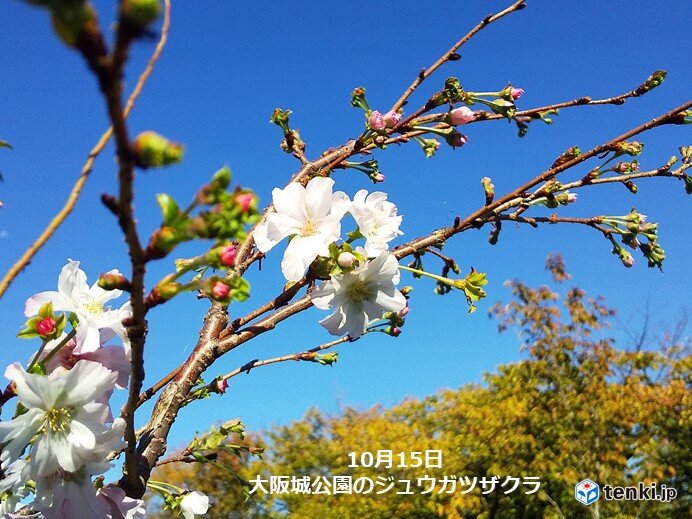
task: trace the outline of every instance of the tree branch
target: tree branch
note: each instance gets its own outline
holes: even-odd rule
[[[95,160],[105,147],[112,136],[113,130],[112,125],[100,138],[90,152],[77,180],[73,186],[64,205],[39,236],[26,250],[22,255],[9,269],[0,282],[0,298],[4,294],[18,274],[27,266],[38,252],[53,235],[71,213],[93,168]],[[123,117],[127,118],[132,110],[155,66],[166,44],[170,23],[170,0],[164,0],[165,4],[164,19],[159,40],[145,68],[140,75],[137,84],[128,98]]]
[[[492,14],[487,16],[474,27],[463,37],[452,46],[449,50],[427,69],[422,69],[416,78],[392,107],[391,110],[397,110],[403,106],[407,100],[420,85],[439,68],[447,62],[456,54],[457,50],[472,38],[473,36],[492,23],[513,12],[525,8],[525,0],[518,0],[497,14]]]

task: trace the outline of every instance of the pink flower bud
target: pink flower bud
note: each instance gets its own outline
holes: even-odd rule
[[[388,112],[383,116],[383,122],[387,128],[392,128],[397,125],[400,121],[403,116],[396,111],[392,110]]]
[[[448,120],[450,124],[455,125],[462,125],[467,123],[475,119],[474,111],[465,106],[454,109],[448,113]]]
[[[218,280],[214,285],[212,289],[212,295],[217,299],[223,299],[227,298],[230,293],[230,288],[224,283]]]
[[[569,193],[567,199],[568,204],[575,203],[577,199],[577,194],[575,193]]]
[[[56,328],[56,324],[55,320],[51,317],[47,317],[37,322],[36,327],[36,332],[40,335],[48,335],[54,332]]]
[[[455,148],[457,147],[461,147],[462,146],[468,142],[468,137],[465,135],[459,133],[456,133],[452,134],[449,140],[449,145]]]
[[[233,245],[228,245],[222,249],[219,259],[220,263],[225,266],[230,267],[235,266],[235,261],[237,253],[237,248]]]
[[[391,335],[395,337],[397,337],[401,334],[402,330],[401,329],[397,327],[393,327],[391,331]]]
[[[226,390],[229,386],[227,379],[221,379],[216,382],[216,388],[218,393],[223,394],[224,394]]]
[[[404,307],[404,308],[397,313],[398,317],[402,318],[406,316],[410,311],[410,307],[408,305]]]
[[[376,183],[381,183],[385,181],[385,175],[380,173],[376,173],[372,178],[372,180]]]
[[[524,92],[524,90],[520,88],[516,88],[512,87],[510,90],[510,96],[515,100],[521,97],[521,96]]]
[[[236,196],[235,199],[236,203],[241,206],[243,212],[247,212],[251,210],[253,203],[254,199],[254,195],[251,193],[243,193]]]
[[[337,261],[340,266],[346,268],[352,267],[355,261],[356,257],[352,253],[348,252],[342,252],[338,257]]]
[[[623,266],[627,268],[631,268],[634,265],[635,261],[631,254],[627,253],[627,254],[622,256],[621,259]]]
[[[378,131],[385,129],[385,122],[382,114],[376,110],[371,112],[368,118],[368,125],[371,130]]]

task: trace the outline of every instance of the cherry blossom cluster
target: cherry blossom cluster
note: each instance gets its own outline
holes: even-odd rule
[[[58,290],[38,293],[26,300],[25,313],[29,319],[19,336],[40,338],[43,342],[26,369],[17,361],[6,368],[5,375],[10,381],[7,391],[17,396],[16,412],[11,420],[0,422],[1,468],[3,477],[0,481],[0,516],[5,517],[21,517],[24,510],[34,510],[34,517],[55,518],[138,518],[146,516],[143,501],[127,497],[122,489],[115,485],[104,485],[102,475],[113,467],[112,461],[125,446],[123,436],[125,421],[114,417],[109,403],[114,390],[127,388],[130,371],[130,346],[122,323],[132,315],[129,301],[118,308],[111,308],[107,303],[122,296],[122,290],[105,290],[96,283],[90,287],[78,261],[69,261],[62,269],[58,282]],[[188,519],[206,511],[208,503],[195,494],[182,491],[179,495],[180,510]],[[64,333],[65,323],[72,325],[72,332]],[[107,276],[119,276],[119,271],[110,271]]]
[[[366,331],[368,324],[379,319],[387,312],[403,312],[407,305],[406,298],[396,287],[400,279],[398,260],[388,251],[389,242],[401,234],[402,215],[398,215],[397,208],[383,192],[358,191],[352,200],[342,191],[333,192],[334,181],[330,178],[315,177],[304,186],[298,183],[290,183],[285,189],[273,189],[273,208],[255,230],[255,240],[259,250],[265,254],[285,238],[290,237],[281,265],[284,276],[290,282],[297,282],[304,276],[307,269],[319,258],[327,260],[325,281],[321,282],[311,294],[313,304],[318,308],[333,312],[320,322],[332,335],[348,335],[353,338],[359,337]],[[341,221],[348,212],[358,226],[341,245],[335,245],[341,236]],[[365,239],[363,246],[352,247],[357,239]]]

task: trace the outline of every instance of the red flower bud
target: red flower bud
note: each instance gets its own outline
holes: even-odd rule
[[[56,327],[56,321],[51,317],[47,317],[40,320],[36,325],[36,332],[40,335],[49,335],[55,331]]]
[[[221,281],[217,281],[212,288],[212,294],[215,298],[220,300],[222,299],[226,299],[230,293],[230,287]]]
[[[255,196],[251,193],[243,193],[236,196],[235,199],[236,203],[240,205],[243,212],[247,212],[251,210],[253,205],[254,200]]]
[[[222,249],[219,259],[220,264],[224,266],[231,267],[235,266],[235,262],[237,253],[237,248],[233,245],[228,245]]]

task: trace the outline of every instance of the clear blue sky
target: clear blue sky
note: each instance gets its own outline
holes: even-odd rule
[[[290,108],[311,157],[360,133],[363,116],[348,104],[352,88],[363,85],[373,108],[389,108],[421,67],[430,64],[480,18],[510,2],[363,2],[175,2],[169,44],[129,123],[133,134],[151,128],[187,144],[184,164],[138,175],[136,207],[144,236],[161,222],[153,195],[164,190],[184,202],[219,167],[229,163],[238,182],[254,188],[266,204],[273,186],[283,186],[296,167],[296,160],[279,150],[279,130],[267,122],[274,107]],[[625,214],[633,205],[661,224],[660,239],[668,255],[664,273],[649,269],[638,255],[635,268],[625,271],[603,238],[582,228],[515,228],[506,224],[498,246],[487,245],[487,230],[466,232],[447,247],[466,271],[471,265],[489,274],[488,298],[471,317],[459,293],[440,298],[432,294],[432,284],[416,281],[411,314],[401,338],[377,335],[338,349],[341,358],[334,368],[294,363],[263,368],[232,380],[227,394],[184,409],[170,439],[178,446],[206,424],[239,416],[254,430],[298,418],[313,404],[334,412],[341,405],[394,404],[408,395],[420,396],[480,379],[482,373],[521,356],[514,335],[498,336],[486,313],[492,302],[509,297],[502,281],[516,277],[531,283],[547,282],[543,260],[550,251],[562,251],[575,283],[604,296],[635,329],[646,300],[651,302],[656,322],[672,322],[689,301],[690,274],[689,201],[680,182],[642,181],[636,197],[620,186],[581,191],[579,202],[564,215]],[[690,37],[682,22],[692,17],[692,4],[687,1],[586,1],[571,3],[532,0],[528,8],[493,25],[461,50],[462,59],[446,67],[412,100],[415,107],[449,75],[456,75],[469,90],[494,90],[510,81],[526,90],[518,106],[529,107],[584,96],[609,96],[634,88],[658,67],[670,72],[664,87],[626,105],[564,110],[550,128],[535,122],[525,139],[517,139],[515,127],[502,121],[469,126],[470,143],[460,150],[443,149],[429,161],[415,144],[376,153],[388,181],[383,186],[404,216],[405,240],[427,232],[475,209],[482,201],[480,177],[491,176],[499,194],[548,166],[566,148],[577,143],[585,150],[689,99],[692,81]],[[12,142],[14,151],[0,150],[0,168],[6,180],[0,187],[0,272],[5,272],[61,206],[90,149],[107,125],[104,107],[93,78],[77,54],[62,46],[50,31],[47,14],[15,0],[0,2],[0,138]],[[23,322],[23,301],[35,292],[55,289],[58,273],[67,258],[80,259],[91,280],[110,268],[128,269],[127,255],[114,219],[99,203],[99,194],[116,188],[111,146],[102,155],[74,213],[0,302],[1,364],[28,357],[34,344],[13,337]],[[207,303],[189,296],[152,311],[147,349],[147,382],[152,383],[184,359],[193,346]],[[316,322],[326,314],[313,309],[224,358],[207,373],[210,378],[254,359],[299,351],[330,339]],[[682,145],[690,145],[690,127],[666,127],[644,136],[643,167],[659,166]],[[235,316],[273,296],[282,282],[279,251],[265,262],[262,274],[249,273],[254,293],[248,304],[230,310]],[[136,44],[127,74],[130,89],[153,47],[153,41]],[[339,172],[336,180],[348,194],[372,186],[362,174]],[[162,276],[173,263],[168,259],[151,266],[150,283]],[[97,1],[106,28],[111,18],[113,2]],[[186,245],[179,255],[192,255],[202,249]]]

